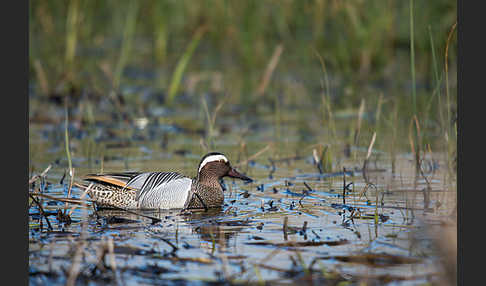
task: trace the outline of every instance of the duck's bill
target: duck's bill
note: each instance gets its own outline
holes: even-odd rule
[[[228,175],[229,177],[241,179],[247,181],[253,181],[252,179],[240,173],[233,168],[228,172]]]

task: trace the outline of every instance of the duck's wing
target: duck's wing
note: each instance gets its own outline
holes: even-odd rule
[[[97,174],[89,174],[84,177],[84,180],[99,184],[115,186],[122,187],[120,188],[134,189],[135,187],[127,185],[129,181],[144,173],[136,172],[123,172],[119,173],[115,173]]]
[[[150,172],[148,173],[142,173],[133,177],[127,182],[126,187],[130,188],[137,189],[136,199],[140,207],[147,208],[174,208],[183,207],[191,188],[192,179],[175,172]]]
[[[186,177],[176,172],[147,172],[145,173],[141,173],[136,175],[132,177],[126,182],[126,186],[138,190],[136,199],[139,200],[139,198],[152,190],[154,190],[163,186],[169,185],[177,180]]]

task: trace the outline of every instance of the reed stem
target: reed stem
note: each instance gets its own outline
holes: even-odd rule
[[[410,44],[411,60],[410,64],[411,66],[412,88],[412,99],[413,111],[413,115],[417,115],[416,91],[415,72],[415,58],[414,37],[414,8],[413,3],[414,5],[414,0],[410,0]]]

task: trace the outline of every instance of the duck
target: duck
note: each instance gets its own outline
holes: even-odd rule
[[[205,209],[221,207],[224,201],[224,195],[220,180],[224,177],[240,179],[246,182],[253,182],[251,178],[237,171],[223,153],[217,152],[211,152],[204,155],[200,160],[196,176],[192,178],[176,172],[162,172],[158,171],[148,172],[127,172],[96,174],[89,174],[83,177],[85,183],[76,185],[88,194],[98,207],[132,209]]]

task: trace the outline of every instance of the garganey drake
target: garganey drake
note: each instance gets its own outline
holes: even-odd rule
[[[224,153],[212,152],[203,156],[199,164],[196,177],[190,178],[175,172],[129,172],[87,175],[84,180],[91,183],[91,188],[84,184],[78,186],[85,190],[98,206],[107,207],[115,207],[129,209],[204,209],[222,206],[224,199],[223,189],[220,183],[220,179],[226,176],[252,182],[252,179],[238,172],[230,163]]]

